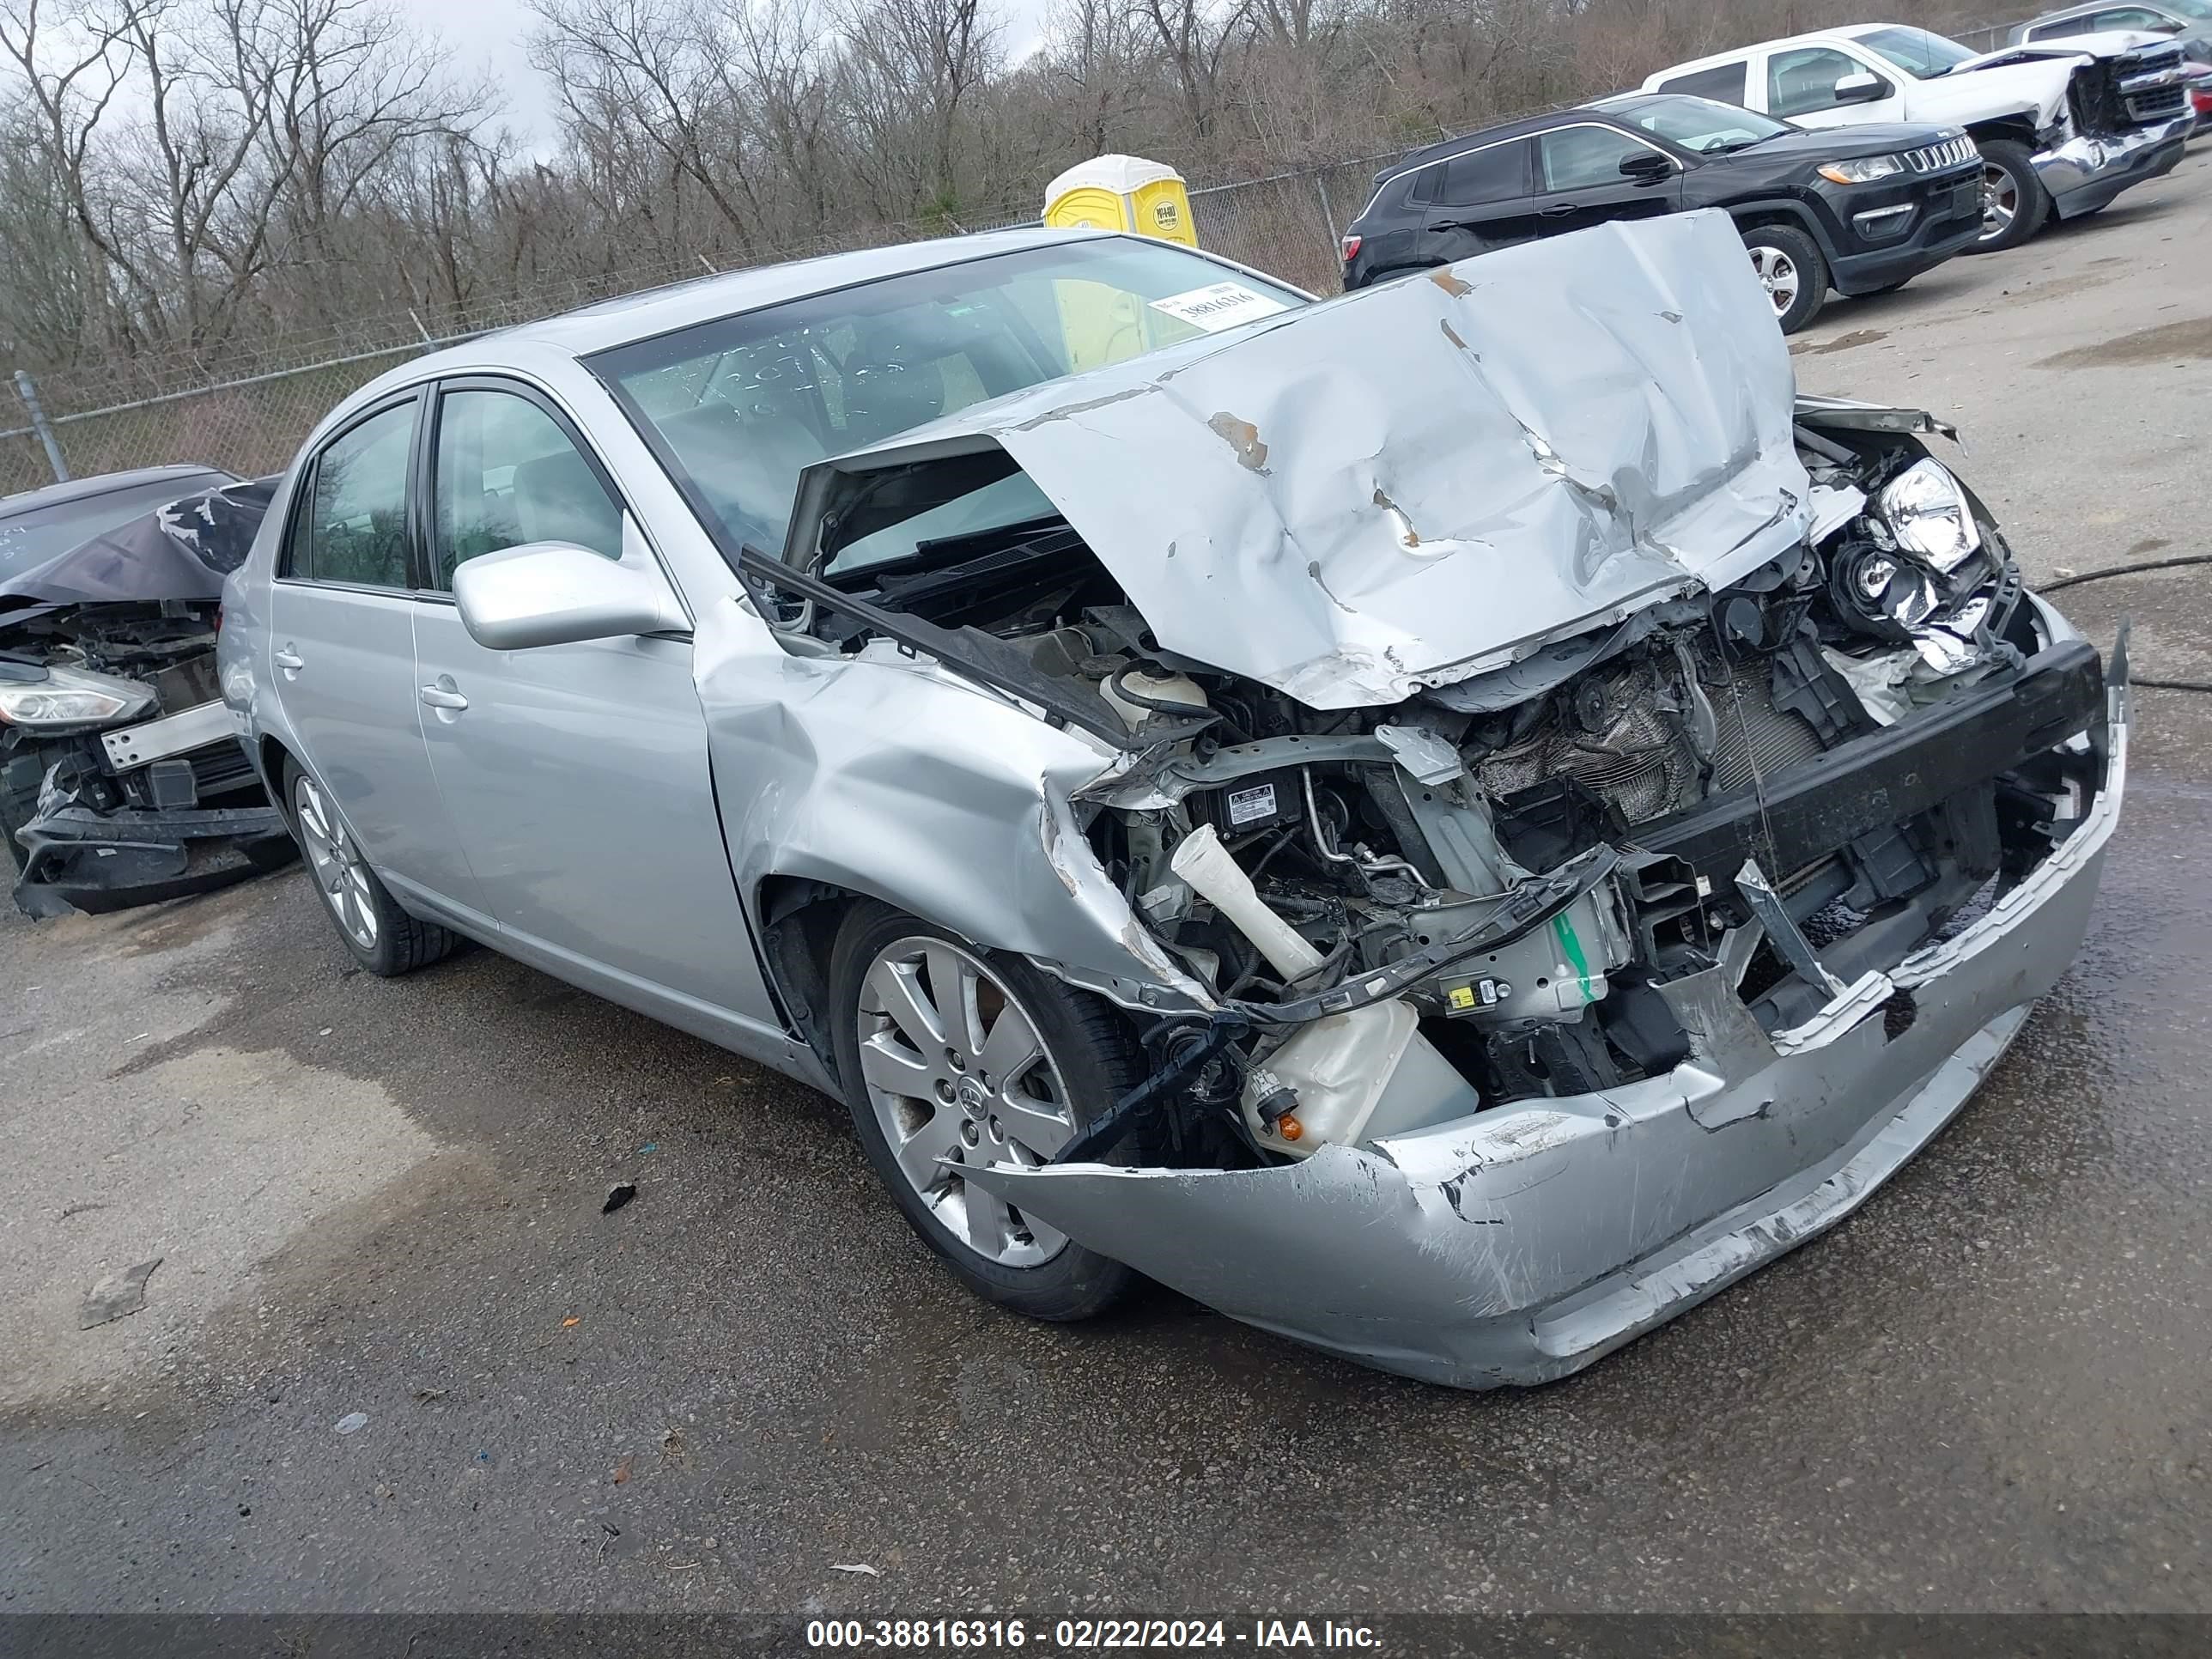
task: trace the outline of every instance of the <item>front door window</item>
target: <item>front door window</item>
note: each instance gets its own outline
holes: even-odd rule
[[[622,557],[622,508],[588,460],[550,413],[526,396],[493,390],[464,389],[447,392],[441,400],[436,440],[435,523],[431,575],[434,590],[449,592],[458,564],[483,554],[529,543],[559,541],[580,545],[612,561]]]

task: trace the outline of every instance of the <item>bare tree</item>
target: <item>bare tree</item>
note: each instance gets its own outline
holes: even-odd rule
[[[1223,100],[1224,71],[1232,45],[1238,40],[1247,19],[1250,0],[1136,0],[1140,16],[1150,24],[1158,51],[1180,90],[1191,138],[1202,142],[1212,133]]]
[[[878,185],[877,203],[885,209],[956,213],[962,199],[962,137],[979,117],[979,94],[1001,62],[1001,26],[980,0],[833,0],[844,51],[843,85],[858,144],[854,164],[862,178]]]

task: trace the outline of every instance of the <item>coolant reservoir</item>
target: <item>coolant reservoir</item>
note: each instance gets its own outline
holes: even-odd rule
[[[1317,1020],[1297,1032],[1263,1066],[1255,1067],[1241,1103],[1248,1125],[1262,1145],[1293,1156],[1306,1156],[1327,1144],[1349,1144],[1361,1137],[1389,1081],[1417,1034],[1418,1013],[1404,1001],[1392,1000]],[[1299,1138],[1294,1144],[1262,1121],[1257,1109],[1259,1101],[1280,1084],[1295,1088]]]
[[[1101,684],[1102,696],[1133,730],[1155,715],[1166,715],[1168,711],[1148,708],[1116,691],[1116,679],[1124,690],[1152,700],[1202,709],[1208,707],[1204,691],[1194,679],[1181,674],[1161,676],[1132,669]]]

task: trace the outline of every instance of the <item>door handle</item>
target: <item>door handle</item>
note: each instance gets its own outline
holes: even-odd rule
[[[466,709],[470,704],[466,696],[455,690],[446,690],[433,684],[420,687],[420,699],[425,706],[441,710],[459,711]]]
[[[278,667],[289,672],[295,673],[305,666],[304,659],[289,647],[276,649],[272,659]]]
[[[1539,210],[1540,216],[1548,218],[1564,217],[1577,211],[1577,205],[1571,204],[1556,203],[1544,206]]]

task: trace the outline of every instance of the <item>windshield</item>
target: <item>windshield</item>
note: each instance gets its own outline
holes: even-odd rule
[[[1883,27],[1852,37],[1861,45],[1869,47],[1890,63],[1917,78],[1926,79],[1937,77],[1978,54],[1947,38],[1917,27]]]
[[[696,509],[731,552],[739,544],[781,552],[800,471],[813,463],[876,444],[969,405],[1255,319],[1305,302],[1297,293],[1162,241],[1121,237],[1060,244],[910,273],[714,321],[596,355],[587,362],[672,466]],[[914,554],[918,541],[970,537],[1051,514],[1050,505],[1024,477],[1001,479],[842,549],[833,570]]]
[[[2160,9],[2180,14],[2194,19],[2212,21],[2212,0],[2160,0]]]
[[[1762,114],[1705,98],[1679,94],[1656,98],[1613,112],[1626,125],[1654,134],[1688,151],[1707,154],[1733,152],[1792,130],[1789,124]]]

